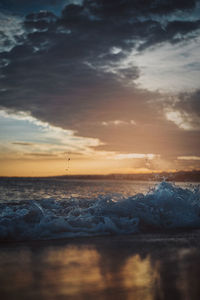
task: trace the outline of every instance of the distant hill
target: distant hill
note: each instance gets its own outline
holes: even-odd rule
[[[119,174],[99,175],[70,175],[58,176],[57,178],[75,179],[96,180],[123,180],[144,181],[158,181],[162,180],[171,181],[179,181],[200,182],[200,171],[181,171],[173,173],[164,172],[160,173],[153,173],[123,174]]]
[[[127,174],[120,174],[98,175],[65,175],[61,176],[41,177],[32,177],[32,179],[39,179],[37,178],[46,179],[56,179],[77,180],[123,180],[144,181],[159,181],[164,180],[168,181],[185,182],[185,181],[190,182],[200,182],[200,171],[196,170],[192,171],[182,171],[171,173],[166,172],[158,173]],[[23,177],[0,177],[0,179],[7,179],[5,178],[14,179],[20,179]],[[25,177],[22,179],[30,179],[30,177]]]

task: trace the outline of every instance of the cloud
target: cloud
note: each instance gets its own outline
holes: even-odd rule
[[[17,114],[0,111],[0,124],[2,129],[0,139],[1,137],[1,149],[7,147],[7,153],[11,153],[13,157],[13,155],[22,157],[23,155],[42,156],[45,152],[48,157],[52,155],[58,157],[68,150],[74,153],[78,153],[80,155],[89,155],[94,152],[93,148],[100,145],[101,143],[98,139],[79,137],[80,136],[75,136],[73,131],[69,130],[65,130],[61,128],[54,126],[30,116],[23,112]],[[3,153],[0,154],[4,155]]]
[[[22,15],[43,10],[52,10],[57,14],[59,15],[62,8],[66,5],[71,3],[78,4],[82,3],[82,1],[80,0],[58,0],[60,1],[54,0],[28,0],[30,1],[24,0],[1,0],[0,3],[0,7],[2,11],[12,11],[15,13]]]
[[[200,160],[200,156],[180,156],[176,159],[181,160]]]
[[[49,153],[34,153],[30,152],[32,153],[24,153],[25,158],[27,156],[31,158],[32,157],[33,157],[40,158],[38,157],[47,158],[58,158],[58,155],[57,154]]]
[[[34,144],[33,143],[23,142],[14,142],[11,144],[15,145],[26,146],[33,146]]]
[[[169,101],[168,106],[166,109],[166,118],[171,121],[175,123],[178,127],[183,129],[186,130],[200,131],[200,101],[199,103],[200,95],[200,90],[196,90],[195,92],[183,92],[179,94],[174,98],[172,97],[171,101]]]
[[[134,153],[129,153],[127,154],[119,154],[115,156],[115,159],[121,159],[119,160],[124,159],[143,159],[145,158],[151,160],[157,157],[156,156],[155,154],[150,154]]]
[[[141,53],[134,51],[123,61],[123,65],[130,66],[133,61],[138,67],[140,71],[140,75],[135,82],[138,83],[141,88],[146,88],[149,90],[159,90],[166,93],[179,93],[185,91],[189,92],[199,88],[200,66],[198,56],[199,58],[200,36],[199,37],[200,31],[198,31],[198,36],[194,39],[186,40],[174,45],[167,43],[162,44],[156,47],[151,47],[145,51],[141,52]]]
[[[118,120],[113,120],[111,121],[102,121],[101,125],[102,124],[104,126],[110,126],[115,125],[113,126],[127,125],[131,125],[129,124],[134,125],[136,125],[136,122],[133,120],[128,121]]]
[[[26,33],[23,27],[23,19],[17,16],[14,16],[10,14],[4,14],[0,12],[0,53],[4,52],[8,52],[12,50],[15,46],[22,44],[25,41]]]
[[[31,112],[34,116],[55,124],[59,123],[66,127],[76,119],[86,118],[88,111],[97,106],[99,101],[110,101],[109,98],[114,98],[123,93],[128,94],[122,87],[131,82],[133,90],[137,91],[133,81],[138,80],[140,73],[133,58],[133,64],[125,68],[120,65],[121,61],[131,53],[134,47],[138,48],[138,44],[151,46],[161,42],[160,35],[163,41],[172,41],[173,37],[179,33],[183,35],[198,28],[197,21],[187,23],[169,22],[164,31],[159,21],[152,20],[152,15],[170,14],[177,10],[184,11],[195,7],[195,1],[189,3],[176,1],[172,3],[164,1],[160,2],[150,1],[141,6],[141,1],[117,1],[113,2],[99,1],[84,1],[82,5],[69,4],[64,8],[60,17],[51,12],[46,11],[27,15],[24,22],[23,29],[26,33],[26,38],[23,43],[14,47],[10,51],[2,54],[2,59],[10,62],[2,68],[3,77],[1,89],[1,106]],[[55,113],[55,103],[59,103],[57,107]],[[65,113],[68,117],[63,121]],[[111,90],[114,96],[109,96]],[[136,14],[138,18],[132,18]]]
[[[167,113],[166,111],[166,116],[167,120],[174,122],[179,128],[186,130],[193,130],[194,128],[192,126],[192,121],[191,117],[187,114],[182,114],[178,111],[168,111]]]
[[[172,68],[171,58],[174,62],[183,54],[184,59],[179,59],[180,71],[171,72],[170,76],[192,74],[189,86],[197,88],[198,70],[194,71],[197,58],[197,49],[194,41],[199,41],[198,36],[199,21],[197,17],[191,18],[192,12],[196,12],[198,1],[151,1],[127,0],[107,1],[103,0],[93,1],[86,0],[82,2],[62,1],[58,9],[57,1],[29,1],[21,1],[19,7],[17,1],[3,1],[2,7],[8,11],[1,16],[5,19],[9,15],[12,21],[3,31],[10,32],[9,38],[13,47],[4,45],[0,56],[1,62],[0,104],[3,109],[8,109],[14,112],[23,111],[29,114],[27,122],[31,123],[31,117],[38,122],[42,121],[42,130],[46,129],[46,135],[50,126],[65,130],[73,132],[73,138],[83,136],[92,138],[93,143],[96,137],[97,142],[92,146],[98,146],[106,151],[116,151],[142,153],[165,153],[177,147],[178,152],[189,151],[186,143],[193,148],[197,147],[196,134],[192,137],[173,122],[166,118],[166,99],[159,92],[146,90],[150,85],[139,86],[138,81],[143,79],[145,71],[154,83],[163,72],[162,85]],[[137,129],[133,126],[102,126],[103,122],[109,123],[120,120],[128,125],[132,119],[137,125]],[[181,116],[186,116],[193,108],[184,107],[185,114],[173,103],[170,111],[177,111]],[[20,13],[20,17],[13,17],[12,8]],[[157,58],[159,67],[154,64],[149,66],[149,60],[156,62]],[[170,55],[166,58],[166,53],[170,48]],[[183,41],[187,44],[183,51]],[[180,144],[177,140],[177,136],[182,140]],[[187,66],[187,73],[182,72]],[[174,146],[167,151],[167,146]],[[145,66],[141,65],[144,58]],[[193,54],[186,57],[190,51]],[[53,141],[56,142],[54,133]],[[86,140],[89,145],[91,140]],[[45,11],[39,12],[45,7]],[[163,69],[161,64],[164,60]],[[151,49],[155,51],[154,56]]]
[[[128,1],[119,0],[118,1],[112,0],[111,1],[101,0],[97,1],[89,0],[84,1],[90,8],[92,12],[100,17],[111,17],[116,16],[120,17],[125,16],[134,16],[143,15],[145,16],[150,14],[163,15],[169,14],[174,12],[178,10],[181,11],[193,9],[198,1],[193,0],[189,2],[186,0],[166,0],[162,1],[152,0],[143,1],[139,0],[126,0]]]
[[[174,106],[175,107],[183,112],[187,112],[193,114],[193,120],[195,121],[198,116],[199,118],[200,114],[200,100],[199,102],[200,96],[200,89],[197,90],[193,92],[183,92],[179,94],[178,99],[175,103]],[[196,115],[196,119],[195,117]]]

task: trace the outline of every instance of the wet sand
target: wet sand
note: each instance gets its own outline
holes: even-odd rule
[[[130,236],[119,236],[71,239],[59,241],[45,241],[26,243],[5,243],[0,245],[0,299],[42,299],[46,300],[57,299],[113,299],[155,300],[164,299],[177,300],[181,299],[188,300],[200,300],[200,230],[186,232],[182,231],[177,232],[159,233]]]

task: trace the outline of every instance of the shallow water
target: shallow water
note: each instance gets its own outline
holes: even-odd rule
[[[199,242],[200,234],[198,230],[189,233],[179,232],[172,234],[151,234],[132,236],[102,237],[76,240],[40,242],[11,244],[3,245],[0,249],[0,289],[1,299],[42,299],[46,300],[61,299],[100,299],[157,300],[168,299],[177,300],[181,299],[190,300],[200,300],[199,280],[200,276],[200,253]]]

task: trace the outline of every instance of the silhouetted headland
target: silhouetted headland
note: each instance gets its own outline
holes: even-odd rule
[[[195,170],[193,171],[185,171],[171,172],[149,173],[119,174],[115,174],[99,175],[101,174],[93,175],[62,175],[58,176],[36,177],[23,177],[24,178],[30,179],[31,178],[35,179],[39,178],[46,179],[44,178],[51,179],[49,178],[56,179],[77,180],[123,180],[144,181],[159,181],[166,180],[164,181],[189,182],[200,182],[200,172],[199,170]],[[21,179],[22,177],[5,177],[0,177],[0,179],[12,178],[15,179],[19,178]]]

